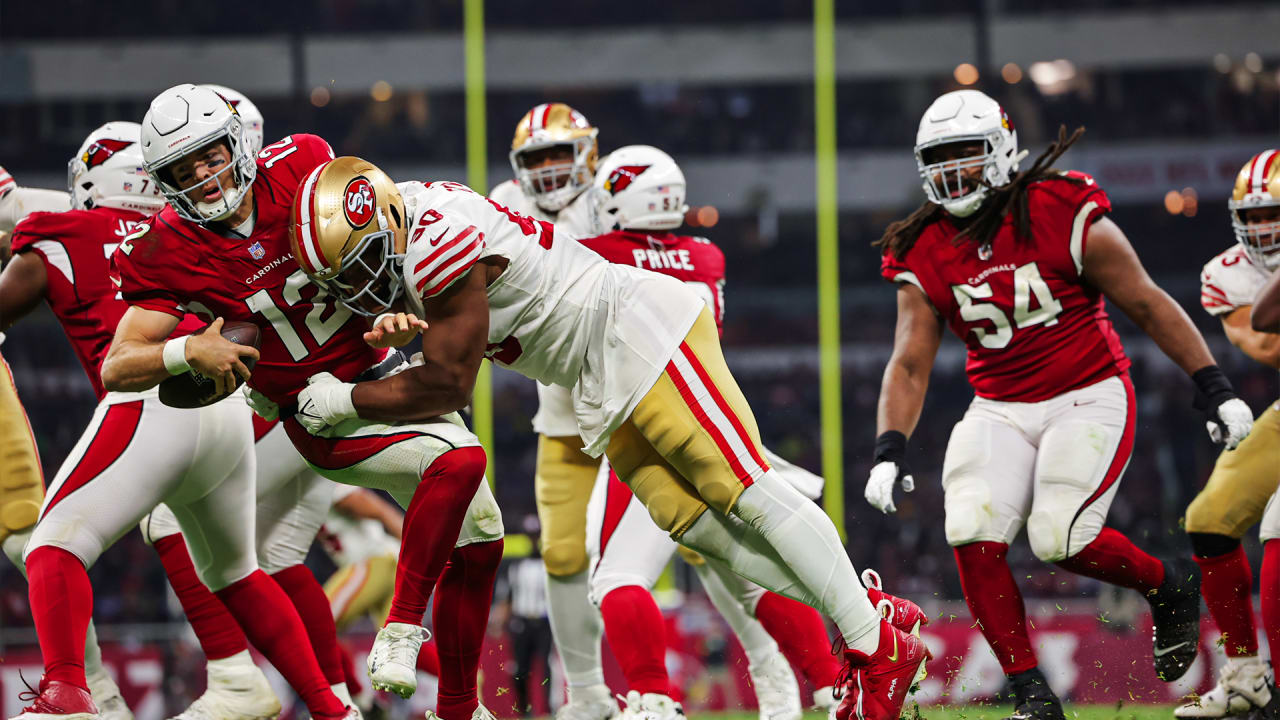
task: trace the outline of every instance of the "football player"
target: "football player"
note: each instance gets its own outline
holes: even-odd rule
[[[365,343],[384,346],[398,333],[416,334],[417,325],[394,313],[369,323],[307,281],[288,249],[289,210],[300,179],[333,156],[326,142],[312,135],[292,135],[263,148],[256,158],[249,154],[241,120],[227,99],[208,89],[181,84],[156,96],[142,124],[142,149],[148,173],[169,202],[167,207],[123,242],[113,258],[123,297],[129,304],[103,366],[103,381],[109,389],[136,390],[150,387],[193,366],[223,391],[250,374],[235,354],[243,349],[216,336],[170,335],[187,308],[205,317],[255,323],[262,331],[261,354],[249,381],[251,406],[267,421],[293,412],[294,399],[309,375],[325,369],[347,379],[380,377],[408,367],[402,359]],[[501,517],[487,485],[481,482],[486,458],[476,439],[455,416],[416,424],[351,423],[321,438],[308,434],[294,423],[284,423],[291,441],[315,470],[331,480],[387,489],[407,510],[392,610],[369,655],[369,672],[373,686],[407,696],[416,689],[415,658],[427,632],[420,626],[431,591],[440,581],[435,613],[449,613],[449,623],[440,622],[439,652],[449,658],[441,677],[438,712],[446,720],[488,716],[476,700],[475,679],[492,589],[501,554]],[[360,236],[381,236],[404,222],[404,215],[374,203],[373,178],[356,184],[351,206],[326,208]],[[184,348],[205,341],[220,350],[219,362],[211,365]]]
[[[1275,403],[1257,417],[1250,435],[1232,452],[1221,453],[1206,484],[1187,509],[1185,525],[1202,578],[1202,595],[1224,638],[1223,649],[1227,657],[1215,688],[1174,710],[1179,718],[1219,718],[1265,708],[1270,699],[1268,664],[1259,657],[1251,594],[1252,572],[1239,539],[1261,519],[1264,548],[1262,597],[1274,600],[1280,581],[1280,547],[1272,541],[1280,537],[1280,526],[1267,521],[1280,478],[1280,403]],[[1280,264],[1280,153],[1269,149],[1251,158],[1239,172],[1228,206],[1236,243],[1206,264],[1201,275],[1201,302],[1206,311],[1219,318],[1228,339],[1255,361],[1280,369],[1280,338],[1251,329],[1249,320],[1254,298]],[[1275,637],[1280,606],[1271,606],[1262,612],[1269,639]]]
[[[101,401],[88,428],[51,485],[25,551],[32,608],[46,669],[33,703],[18,717],[24,720],[97,717],[98,712],[85,688],[84,639],[93,604],[86,568],[160,500],[168,502],[187,533],[202,583],[214,590],[271,660],[321,717],[344,717],[344,707],[329,691],[312,653],[297,653],[295,647],[308,645],[306,631],[281,589],[257,568],[253,550],[254,519],[244,511],[253,498],[254,468],[248,409],[240,396],[191,412],[161,405],[154,392],[107,392],[97,371],[111,341],[111,333],[126,310],[109,279],[108,256],[145,216],[164,204],[142,167],[138,125],[112,122],[92,134],[72,162],[73,198],[86,209],[33,214],[16,226],[13,245],[16,256],[0,277],[0,325],[7,326],[45,299],[61,322]],[[203,363],[211,348],[199,340],[188,349],[194,361]],[[234,346],[245,355],[256,355],[254,349]],[[199,327],[191,318],[182,330]]]
[[[534,489],[541,529],[540,544],[546,577],[549,620],[568,686],[568,702],[557,711],[559,720],[604,720],[618,713],[618,706],[604,682],[601,648],[603,629],[599,610],[588,598],[586,539],[586,510],[599,462],[583,453],[568,389],[537,383],[539,406],[532,423],[538,437]],[[565,238],[599,235],[589,191],[599,163],[598,130],[580,113],[562,102],[535,105],[516,125],[509,158],[515,178],[495,186],[489,195],[494,201],[530,217],[551,222]]]
[[[399,190],[410,224],[363,247],[350,247],[343,227],[312,222],[318,211],[343,206],[369,164],[344,157],[318,167],[307,176],[294,204],[295,255],[308,275],[350,303],[363,303],[368,312],[381,312],[403,296],[410,310],[430,323],[423,336],[424,365],[378,381],[350,383],[324,373],[313,377],[298,398],[299,411],[290,422],[322,436],[351,420],[418,420],[452,412],[466,404],[484,356],[544,383],[572,387],[575,414],[587,455],[607,454],[614,470],[645,504],[654,520],[677,540],[762,585],[817,607],[834,620],[846,642],[841,720],[855,710],[875,718],[896,717],[928,654],[923,642],[883,621],[863,589],[828,517],[777,475],[764,459],[750,409],[724,363],[714,318],[695,292],[669,276],[610,263],[578,243],[558,236],[551,224],[520,215],[454,182],[405,183]]]
[[[601,608],[606,634],[630,684],[627,713],[648,712],[669,717],[674,711],[665,664],[660,611],[649,592],[679,546],[653,523],[642,504],[604,463],[600,471],[588,507],[587,534],[592,602]],[[598,218],[610,232],[580,242],[609,261],[670,275],[696,292],[720,326],[723,316],[724,257],[719,248],[704,238],[675,234],[687,211],[685,176],[669,154],[649,146],[627,146],[610,154],[597,173],[590,195]],[[815,690],[815,703],[824,709],[834,708],[833,685],[840,668],[832,656],[824,622],[816,610],[769,592],[686,550],[682,554],[698,573],[714,605],[728,621],[745,650],[762,720],[781,720],[801,717],[798,687],[779,645],[805,670]],[[785,478],[803,472],[807,482],[792,484],[821,487],[821,480],[768,454],[768,460]],[[873,589],[873,602],[881,599]]]
[[[1034,555],[1067,570],[1142,592],[1152,606],[1155,673],[1167,682],[1181,677],[1195,658],[1199,631],[1199,571],[1191,561],[1161,562],[1103,523],[1134,445],[1135,409],[1127,359],[1103,307],[1105,298],[1121,309],[1193,378],[1215,436],[1233,448],[1248,435],[1253,417],[1216,364],[1200,335],[1180,307],[1151,281],[1121,230],[1106,216],[1111,203],[1091,176],[1049,169],[1078,136],[1065,134],[1022,173],[1015,130],[1000,105],[979,91],[963,90],[943,94],[926,110],[919,126],[915,151],[927,201],[907,219],[890,225],[882,239],[882,274],[897,286],[898,318],[893,352],[884,374],[877,418],[876,460],[864,493],[871,504],[885,512],[894,512],[892,492],[898,480],[911,489],[905,446],[920,414],[930,372],[945,323],[968,345],[967,375],[977,395],[950,437],[943,469],[946,538],[954,549],[966,601],[1014,689],[1018,717],[1063,718],[1062,708],[1040,672],[1027,632],[1023,603],[1005,558],[1009,544],[1024,526]]]

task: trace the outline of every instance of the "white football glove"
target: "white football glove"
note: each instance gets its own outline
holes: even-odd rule
[[[899,464],[889,461],[881,461],[872,468],[864,493],[866,499],[870,504],[886,514],[896,512],[896,507],[893,500],[893,491],[900,474]],[[912,475],[906,474],[900,478],[904,492],[912,492],[914,488],[914,480]]]
[[[278,404],[270,400],[262,393],[244,384],[243,391],[247,403],[254,413],[264,420],[271,422],[276,421],[279,417],[279,408]]]
[[[308,378],[308,386],[298,393],[296,419],[309,433],[316,434],[345,420],[357,417],[352,398],[354,383],[344,383],[328,372],[320,372]]]
[[[1214,442],[1224,444],[1226,450],[1234,450],[1251,432],[1254,418],[1252,412],[1245,402],[1238,398],[1232,398],[1221,403],[1216,409],[1217,418],[1206,423],[1210,437]]]

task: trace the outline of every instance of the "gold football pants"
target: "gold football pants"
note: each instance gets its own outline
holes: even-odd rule
[[[1187,508],[1185,526],[1187,532],[1219,534],[1238,539],[1262,518],[1267,502],[1280,484],[1280,410],[1275,402],[1258,416],[1248,437],[1234,450],[1221,453],[1205,486]]]
[[[19,400],[10,368],[0,355],[0,543],[11,534],[32,527],[37,519],[44,495],[43,475],[33,435],[25,412]]]
[[[397,555],[392,553],[371,557],[356,563],[339,568],[324,584],[324,591],[329,600],[336,626],[340,630],[352,622],[367,615],[374,621],[376,627],[382,627],[389,613],[395,587],[395,578],[397,566]]]
[[[539,435],[535,472],[535,498],[541,529],[541,552],[547,573],[555,577],[567,577],[586,570],[588,562],[586,547],[586,525],[587,507],[599,468],[599,461],[582,452],[582,439],[577,436],[551,437]]]
[[[678,539],[708,507],[729,514],[742,492],[769,469],[751,409],[727,367],[719,343],[718,331],[709,311],[704,309],[662,374],[610,440],[606,453],[614,470],[645,505],[655,522]]]

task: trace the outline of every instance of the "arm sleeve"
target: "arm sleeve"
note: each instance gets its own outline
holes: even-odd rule
[[[30,214],[36,212],[59,212],[71,209],[70,198],[67,192],[33,188],[15,187],[0,198],[0,232],[11,232],[17,224]]]
[[[1227,314],[1241,307],[1252,305],[1255,297],[1265,283],[1268,275],[1257,270],[1235,247],[1207,262],[1201,274],[1201,305],[1210,315],[1219,316]]]

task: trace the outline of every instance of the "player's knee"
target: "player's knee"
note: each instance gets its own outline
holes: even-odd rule
[[[1204,532],[1192,532],[1188,527],[1188,536],[1194,554],[1201,558],[1210,558],[1225,555],[1235,551],[1242,544],[1240,539],[1221,534]]]
[[[955,547],[978,541],[999,540],[993,529],[995,522],[995,511],[985,482],[980,478],[962,473],[953,473],[944,483],[946,489],[944,499],[945,516],[944,523],[945,536],[949,545]]]
[[[29,529],[36,524],[43,498],[43,489],[37,475],[33,473],[9,472],[0,473],[0,540],[12,533]]]
[[[166,505],[157,506],[140,521],[139,529],[144,540],[148,545],[153,545],[164,538],[180,534],[181,529],[176,518]]]
[[[547,573],[556,577],[565,577],[574,575],[586,569],[588,564],[585,542],[580,543],[564,540],[549,540],[544,535],[542,550],[542,556]]]
[[[1094,513],[1087,513],[1074,518],[1074,513],[1047,511],[1034,511],[1028,519],[1026,529],[1029,544],[1035,556],[1042,561],[1051,563],[1062,561],[1079,553],[1100,534],[1104,519],[1101,515]]]

